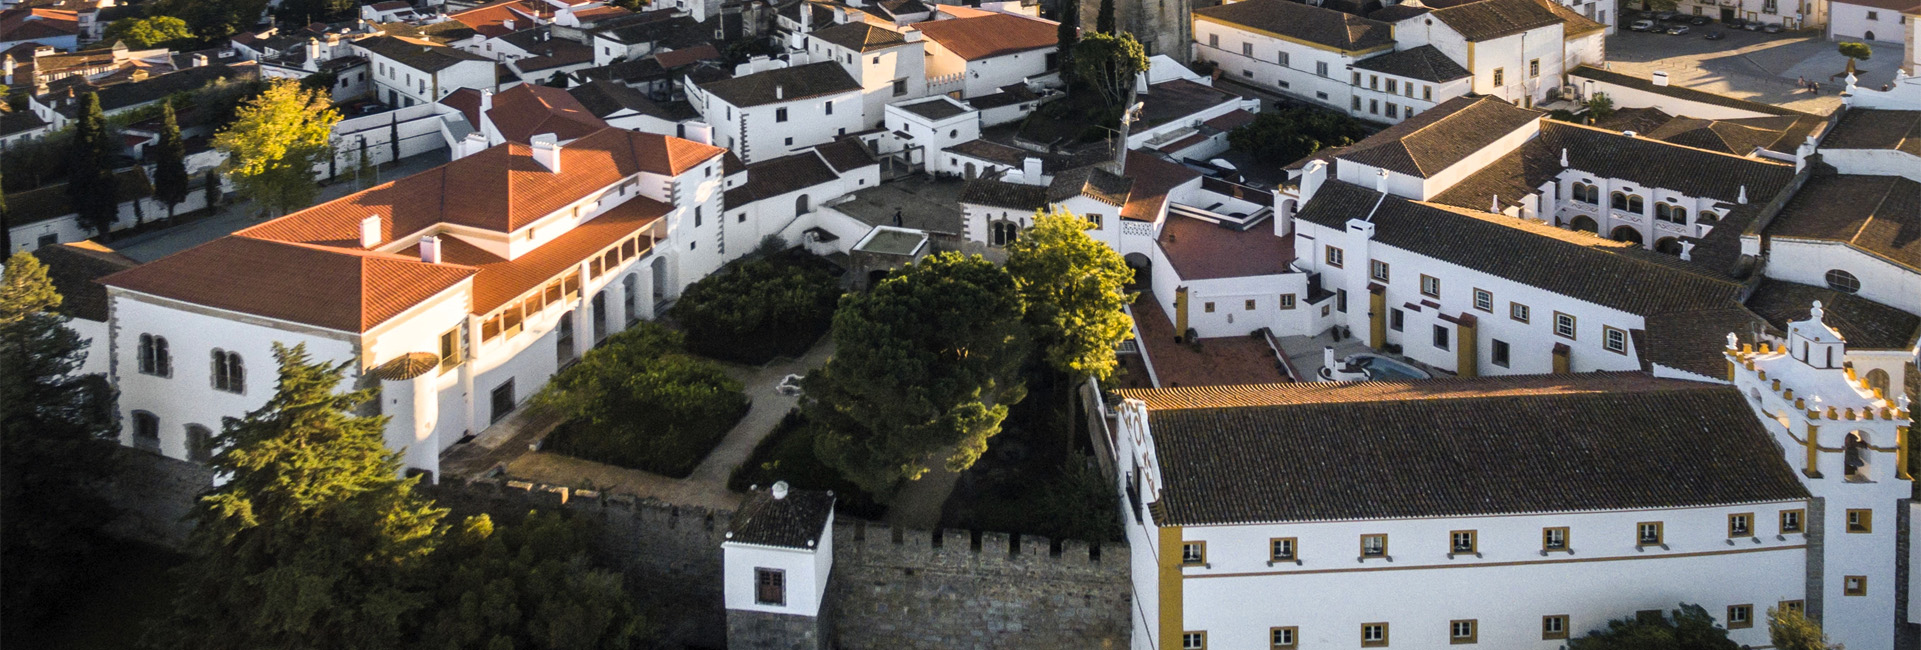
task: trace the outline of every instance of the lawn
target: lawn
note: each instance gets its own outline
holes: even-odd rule
[[[814,436],[797,409],[789,413],[769,436],[758,445],[744,464],[737,468],[730,478],[728,488],[734,491],[744,491],[754,485],[766,486],[776,481],[785,481],[791,486],[802,489],[833,491],[837,498],[836,510],[842,514],[876,521],[885,516],[886,508],[871,496],[840,476],[838,472],[822,463],[814,454]]]
[[[88,574],[76,577],[70,593],[57,597],[65,605],[37,627],[7,631],[7,646],[43,650],[119,650],[136,647],[150,620],[171,614],[177,585],[170,571],[185,561],[185,557],[161,547],[119,540],[103,539]]]

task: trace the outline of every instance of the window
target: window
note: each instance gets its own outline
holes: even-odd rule
[[[1867,20],[1872,21],[1878,21],[1878,11],[1867,11]]]
[[[1205,650],[1206,646],[1206,632],[1202,631],[1190,631],[1182,633],[1182,650]]]
[[[824,102],[824,115],[833,115],[834,111],[834,105],[832,101]],[[896,81],[896,86],[900,85],[901,81]],[[901,94],[897,92],[896,95]]]
[[[1325,259],[1327,265],[1337,268],[1342,268],[1344,263],[1344,251],[1338,247],[1326,246]]]
[[[1510,302],[1510,316],[1512,320],[1518,321],[1524,323],[1530,322],[1530,310],[1528,306],[1518,303]]]
[[[1683,225],[1688,222],[1688,211],[1684,207],[1668,203],[1656,203],[1656,220]]]
[[[1378,260],[1370,260],[1370,277],[1378,281],[1387,282],[1390,278],[1390,268],[1389,264]]]
[[[1020,226],[1012,222],[1006,221],[997,221],[990,224],[990,235],[989,242],[992,246],[1001,247],[1007,246],[1017,239]]]
[[[1529,65],[1529,74],[1530,78],[1539,77],[1540,75],[1540,61],[1538,58],[1530,60]]]
[[[1099,230],[1103,228],[1104,222],[1103,214],[1088,214],[1086,215],[1082,215],[1082,218],[1091,224],[1091,229]]]
[[[1208,46],[1215,48],[1219,48],[1219,34],[1208,34]]]
[[[1420,279],[1420,290],[1422,295],[1433,297],[1440,297],[1440,279],[1423,274]]]
[[[1826,272],[1825,281],[1829,288],[1845,293],[1857,293],[1860,288],[1860,283],[1857,277],[1847,271],[1838,269],[1833,269]]]
[[[1289,52],[1282,51],[1278,53],[1277,63],[1283,67],[1288,67],[1290,64]]]
[[[1447,350],[1450,346],[1448,329],[1441,325],[1434,325],[1432,333],[1433,342],[1433,347],[1442,350]]]
[[[1353,96],[1352,99],[1351,106],[1352,110],[1357,112],[1362,109],[1362,99],[1358,96]]]
[[[1782,611],[1786,611],[1805,612],[1805,603],[1801,600],[1780,601],[1779,608]]]
[[[1663,544],[1663,522],[1642,522],[1637,525],[1637,546],[1654,546]]]
[[[1387,647],[1389,643],[1389,624],[1384,622],[1364,623],[1361,627],[1362,647]]]
[[[1846,513],[1846,528],[1848,533],[1859,533],[1863,534],[1872,532],[1872,509],[1848,509]]]
[[[1477,288],[1473,290],[1473,300],[1474,308],[1481,311],[1490,313],[1492,312],[1493,300],[1492,293],[1488,291]]]
[[[1194,541],[1192,542],[1183,542],[1181,549],[1181,554],[1182,564],[1189,565],[1194,565],[1205,564],[1206,560],[1205,545],[1205,541]]]
[[[794,137],[786,137],[784,140],[784,145],[788,146],[792,146],[794,143]]]
[[[457,366],[463,361],[462,351],[465,346],[465,330],[463,326],[454,328],[440,335],[439,344],[440,367],[444,370]]]
[[[1542,640],[1568,639],[1568,615],[1549,615],[1542,618]]]
[[[902,96],[908,93],[907,84],[907,79],[901,79],[893,80],[893,92],[894,96]]]
[[[1369,534],[1360,536],[1360,549],[1362,558],[1377,557],[1385,557],[1387,553],[1387,534]]]
[[[1752,527],[1752,513],[1735,513],[1728,515],[1728,534],[1729,538],[1742,537],[1754,537]]]
[[[491,413],[490,422],[498,422],[512,412],[516,404],[514,384],[514,379],[510,378],[493,389],[490,396]]]
[[[1270,628],[1271,649],[1292,649],[1298,647],[1298,628],[1291,626]]]
[[[1399,332],[1404,330],[1405,312],[1398,308],[1389,308],[1389,328],[1393,331]]]
[[[1369,112],[1372,114],[1379,114],[1379,103],[1378,99],[1368,99]]]
[[[777,108],[775,114],[776,122],[786,122],[788,118],[788,109],[783,107],[784,108]]]
[[[1556,335],[1571,339],[1576,339],[1576,319],[1574,316],[1559,312],[1555,312],[1554,317],[1554,330]]]
[[[1753,624],[1753,609],[1751,604],[1742,604],[1740,605],[1731,605],[1727,608],[1726,617],[1726,628],[1731,629],[1751,628]]]
[[[1492,85],[1498,88],[1504,85],[1504,68],[1495,68],[1492,73]]]
[[[1297,559],[1297,539],[1291,538],[1271,538],[1270,543],[1270,561],[1293,561]]]
[[[163,337],[147,334],[141,334],[139,340],[139,373],[162,377],[171,377],[171,359],[167,340]]]
[[[1452,644],[1472,644],[1477,642],[1477,621],[1472,619],[1454,620],[1450,622],[1450,640]]]
[[[1450,533],[1450,552],[1457,554],[1468,554],[1475,553],[1477,548],[1477,535],[1475,530],[1457,530]]]
[[[1782,510],[1779,516],[1780,530],[1781,534],[1799,533],[1803,531],[1802,522],[1804,515],[1804,511],[1798,509],[1794,510]]]
[[[1569,549],[1569,527],[1544,527],[1542,531],[1542,550],[1547,551],[1564,551]]]
[[[1398,92],[1398,82],[1394,79],[1390,78],[1385,80],[1385,92],[1389,94],[1394,94]]]
[[[1254,57],[1252,44],[1244,42],[1242,45],[1241,52],[1243,56]]]
[[[215,348],[211,354],[211,369],[212,385],[216,390],[239,394],[244,393],[244,369],[240,355]]]
[[[638,287],[638,279],[636,274],[631,273],[622,278],[622,305],[628,326],[632,326],[639,321],[640,315],[636,307]]]
[[[1850,575],[1844,577],[1844,596],[1867,596],[1867,577],[1864,575]]]
[[[1374,90],[1378,90],[1380,86],[1380,79],[1378,75],[1369,75],[1368,82],[1369,89]]]
[[[1491,362],[1498,367],[1506,368],[1510,367],[1510,347],[1507,342],[1493,338],[1490,353]]]
[[[1627,345],[1627,335],[1625,331],[1614,327],[1604,326],[1604,338],[1603,343],[1606,350],[1618,353],[1625,354]]]
[[[1291,310],[1297,308],[1297,299],[1296,294],[1281,294],[1279,301],[1279,309],[1284,310]]]
[[[1316,72],[1317,76],[1324,77],[1328,77],[1328,64],[1323,61],[1321,62],[1316,62]]]
[[[1423,85],[1422,90],[1422,99],[1425,101],[1432,101],[1433,97],[1432,86]]]
[[[155,453],[160,453],[159,421],[156,415],[146,411],[134,411],[132,415],[133,425],[133,443],[136,448]]]
[[[1244,309],[1247,311],[1252,311],[1256,309],[1256,301],[1253,299],[1248,299],[1244,301]]]
[[[1206,313],[1215,313],[1215,303],[1210,301],[1203,303],[1204,311]]]
[[[1396,104],[1390,102],[1385,104],[1385,116],[1389,118],[1398,118],[1398,108]]]
[[[189,424],[186,428],[186,442],[189,461],[205,463],[210,461],[214,450],[213,434],[208,428],[197,424]]]
[[[785,605],[784,571],[776,569],[762,568],[755,568],[755,589],[756,603],[764,605]]]
[[[1348,309],[1348,304],[1347,291],[1344,289],[1337,289],[1336,294],[1336,309],[1342,313],[1347,313]]]

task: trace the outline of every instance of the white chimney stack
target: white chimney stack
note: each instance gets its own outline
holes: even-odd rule
[[[530,141],[533,158],[551,172],[557,174],[561,172],[561,165],[560,158],[561,148],[554,133],[550,133],[533,135]]]
[[[1043,170],[1042,160],[1037,157],[1024,157],[1022,171],[1023,175],[1023,182],[1029,184],[1039,184],[1041,181]]]
[[[361,244],[363,248],[372,248],[380,244],[382,240],[381,230],[382,226],[381,219],[378,215],[370,215],[362,219],[361,226]]]
[[[419,244],[420,258],[423,263],[438,264],[442,262],[442,254],[441,241],[437,236],[428,235],[422,237]]]
[[[775,89],[775,95],[777,100],[784,99],[784,86],[776,84]]]
[[[1656,71],[1652,73],[1651,78],[1652,83],[1656,86],[1664,87],[1669,85],[1669,74],[1665,71]]]
[[[491,110],[493,106],[493,99],[494,93],[493,89],[480,89],[481,94],[479,112],[484,113]]]
[[[1384,168],[1377,171],[1377,191],[1383,194],[1388,193],[1388,172]]]
[[[1334,348],[1331,346],[1324,346],[1323,353],[1323,366],[1328,369],[1330,373],[1337,369],[1337,363]]]
[[[713,141],[712,135],[713,127],[708,123],[697,121],[692,121],[684,124],[685,139],[703,144],[712,145]]]
[[[208,65],[208,57],[204,54],[194,54],[191,58],[191,67],[204,67]]]
[[[1739,189],[1739,194],[1737,199],[1737,203],[1741,204],[1745,204],[1749,203],[1746,186],[1742,184]]]
[[[923,37],[922,31],[916,28],[908,27],[902,32],[905,43],[920,42]]]

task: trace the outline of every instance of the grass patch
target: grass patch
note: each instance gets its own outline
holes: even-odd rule
[[[118,650],[135,647],[151,621],[172,614],[178,584],[171,570],[183,563],[187,558],[162,547],[127,541],[105,538],[97,542],[98,550],[85,574],[77,577],[67,594],[59,596],[61,604],[53,614],[31,626],[23,624],[9,625],[5,636],[7,646],[48,650]]]
[[[841,477],[837,471],[821,462],[814,454],[814,432],[797,408],[789,412],[771,433],[757,445],[746,462],[736,469],[729,479],[728,488],[734,491],[745,491],[752,485],[769,485],[776,481],[786,481],[790,486],[802,489],[833,491],[837,498],[837,512],[864,519],[879,520],[886,514],[886,508],[851,482]]]

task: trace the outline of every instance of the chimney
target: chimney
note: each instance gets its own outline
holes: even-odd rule
[[[1679,255],[1679,259],[1686,261],[1691,261],[1691,250],[1696,246],[1693,242],[1682,240],[1680,244],[1682,250]]]
[[[1329,166],[1325,160],[1311,160],[1304,167],[1300,182],[1300,191],[1299,204],[1304,204],[1313,198],[1317,191],[1325,182],[1328,176]]]
[[[1669,74],[1665,71],[1656,71],[1652,73],[1651,78],[1652,83],[1656,86],[1664,87],[1669,85]]]
[[[205,54],[197,53],[192,55],[191,60],[191,67],[204,67],[208,65],[208,58]]]
[[[511,32],[515,29],[515,21],[512,19],[506,19],[502,21],[502,26],[507,30]]]
[[[431,264],[438,264],[442,262],[441,240],[435,235],[427,235],[420,239],[419,247],[421,262]]]
[[[772,497],[777,500],[782,500],[789,494],[789,485],[784,481],[777,481],[770,487],[770,492]]]
[[[775,96],[777,100],[784,99],[784,86],[776,83],[775,90]]]
[[[4,72],[4,83],[10,85],[14,84],[14,77],[16,65],[14,58],[10,55],[5,55],[0,57],[4,61],[0,63],[0,72]]]
[[[713,145],[712,136],[713,126],[704,122],[695,121],[684,123],[685,139],[708,145]]]
[[[309,38],[306,44],[306,54],[309,61],[320,61],[322,47],[319,41],[313,38]]]
[[[922,32],[916,28],[909,27],[902,32],[905,43],[919,42],[922,40],[923,36]]]
[[[381,218],[377,215],[370,215],[362,219],[361,226],[361,247],[366,248],[373,248],[381,243]]]
[[[1388,194],[1388,171],[1380,168],[1377,172],[1377,179],[1376,190],[1383,194]]]
[[[480,89],[481,96],[479,108],[479,112],[485,113],[491,110],[493,106],[493,101],[494,89]]]
[[[1023,159],[1022,171],[1023,177],[1023,182],[1029,184],[1040,184],[1043,170],[1042,161],[1039,157],[1027,157]]]
[[[1330,373],[1337,369],[1337,364],[1334,347],[1330,346],[1324,346],[1323,351],[1323,366],[1328,369]]]
[[[1745,205],[1749,202],[1746,185],[1744,184],[1739,187],[1739,194],[1736,203]]]
[[[1559,163],[1564,168],[1569,166],[1569,162],[1566,148],[1562,148]]]
[[[533,158],[551,172],[557,174],[561,172],[560,159],[561,148],[554,133],[550,133],[533,135],[530,141]]]

